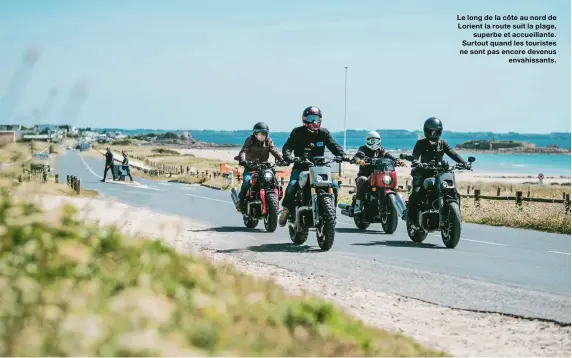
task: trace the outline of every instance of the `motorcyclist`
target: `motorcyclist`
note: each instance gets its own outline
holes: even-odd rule
[[[247,192],[250,187],[251,169],[252,171],[251,162],[256,160],[260,163],[267,162],[271,153],[278,162],[282,161],[282,155],[278,150],[269,136],[269,128],[267,124],[263,122],[259,122],[254,125],[252,135],[247,137],[242,148],[239,153],[239,164],[245,167],[243,174],[243,181],[239,195],[239,202],[236,208],[240,212],[242,209],[244,200]]]
[[[401,160],[396,158],[387,151],[381,146],[381,137],[379,133],[375,131],[370,131],[366,136],[366,144],[360,147],[351,160],[352,162],[360,165],[356,180],[355,179],[356,187],[356,201],[354,209],[354,214],[358,214],[361,213],[361,202],[364,198],[367,187],[367,179],[375,169],[371,166],[367,166],[364,160],[367,158],[388,158],[397,161],[398,166],[403,166],[406,164]]]
[[[408,216],[412,223],[418,222],[416,218],[418,202],[421,193],[423,180],[432,175],[432,173],[426,170],[426,164],[433,160],[436,163],[441,162],[445,153],[457,163],[464,164],[468,169],[470,165],[457,153],[453,149],[446,141],[440,138],[442,134],[443,128],[441,120],[436,117],[430,117],[425,122],[423,127],[425,138],[421,139],[417,141],[413,150],[413,154],[412,169],[411,173],[412,177],[412,190],[408,202],[407,208],[403,215],[404,220]]]
[[[289,137],[283,147],[282,152],[285,159],[294,163],[288,185],[286,189],[282,203],[282,210],[279,219],[279,224],[281,227],[285,226],[290,212],[292,212],[293,198],[296,191],[296,183],[301,172],[309,169],[308,164],[303,163],[300,158],[303,154],[306,148],[311,148],[310,157],[323,156],[326,147],[336,156],[342,157],[346,161],[350,160],[343,150],[337,143],[326,128],[321,128],[322,118],[322,112],[317,106],[311,106],[303,110],[302,119],[303,125],[293,129]],[[337,201],[338,189],[337,181],[332,181],[336,201]]]

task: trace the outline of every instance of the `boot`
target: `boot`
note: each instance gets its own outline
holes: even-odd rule
[[[283,227],[286,225],[288,219],[289,213],[288,209],[284,207],[281,212],[279,218],[279,224],[282,228]]]
[[[361,200],[356,200],[355,206],[353,212],[354,216],[362,213],[361,204]]]

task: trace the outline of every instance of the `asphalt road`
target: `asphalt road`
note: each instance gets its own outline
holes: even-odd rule
[[[69,150],[58,159],[55,170],[63,179],[67,174],[79,176],[82,187],[96,190],[106,197],[113,198],[130,205],[152,209],[158,212],[183,216],[209,225],[211,231],[220,232],[219,239],[212,242],[212,247],[222,252],[296,271],[326,278],[331,277],[350,279],[358,286],[370,288],[455,308],[511,314],[525,317],[546,319],[570,324],[571,270],[571,235],[552,234],[528,230],[486,226],[464,223],[461,241],[456,249],[446,249],[438,233],[434,233],[422,244],[415,244],[408,238],[403,221],[399,222],[397,231],[392,235],[383,234],[380,224],[372,225],[365,233],[357,230],[352,219],[341,215],[338,210],[337,232],[333,248],[327,252],[320,252],[312,231],[306,245],[298,246],[291,244],[286,227],[277,229],[275,233],[265,233],[262,221],[256,229],[245,228],[240,214],[235,211],[229,192],[213,190],[196,185],[156,182],[135,178],[142,186],[138,187],[100,182],[104,167],[103,160]]]

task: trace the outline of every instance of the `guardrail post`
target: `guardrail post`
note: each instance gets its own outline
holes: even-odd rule
[[[527,193],[527,197],[531,198],[530,197],[530,187],[528,187]]]
[[[80,179],[77,179],[76,182],[76,187],[75,189],[77,194],[80,194],[81,188],[81,186]]]
[[[474,203],[476,207],[480,206],[480,189],[474,189]]]
[[[500,186],[498,186],[497,189],[497,196],[500,196],[501,190]]]
[[[43,182],[47,182],[47,172],[43,172]]]
[[[567,194],[566,192],[564,201],[565,209],[566,214],[569,213],[571,205],[570,198],[570,194]]]
[[[471,194],[470,193],[470,185],[468,185],[467,188],[467,195]]]
[[[55,174],[55,183],[58,184],[59,182],[59,174]]]
[[[67,175],[67,185],[70,186],[70,175]]]
[[[20,183],[22,183],[23,179],[22,175],[21,173],[18,177],[19,184]]]
[[[523,206],[522,205],[522,198],[523,194],[522,191],[517,191],[516,194],[516,205],[519,207]]]

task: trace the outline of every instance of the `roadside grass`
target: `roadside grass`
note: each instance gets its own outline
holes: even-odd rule
[[[159,241],[123,236],[115,226],[99,227],[78,220],[74,206],[66,206],[60,211],[43,212],[35,205],[17,200],[5,189],[0,194],[0,279],[2,328],[0,332],[0,353],[4,356],[321,356],[447,356],[442,352],[433,351],[402,335],[368,327],[329,303],[310,296],[289,296],[273,282],[258,280],[234,270],[230,265],[216,266],[202,259],[179,253]]]
[[[41,151],[49,147],[49,144],[44,142],[38,142],[28,143],[19,142],[15,143],[11,143],[4,145],[0,147],[0,163],[17,163],[29,160],[33,153]]]
[[[55,177],[53,173],[49,173],[46,182],[43,182],[43,175],[31,174],[27,172],[23,172],[23,168],[29,168],[28,161],[30,155],[30,143],[16,143],[16,145],[9,145],[0,149],[0,155],[7,157],[16,159],[13,165],[5,166],[0,166],[0,189],[6,190],[14,195],[47,195],[45,194],[85,197],[96,197],[100,195],[97,191],[82,188],[78,194],[65,183],[66,178],[60,178],[60,183],[55,183]],[[64,150],[59,145],[43,143],[34,143],[34,152],[46,149],[53,154],[57,155]]]
[[[520,210],[513,201],[503,201],[481,200],[480,207],[475,206],[474,200],[470,198],[463,198],[461,201],[461,213],[463,222],[495,226],[500,226],[516,228],[531,229],[546,232],[565,234],[571,234],[571,214],[565,212],[563,204],[556,204],[523,202]],[[341,188],[338,200],[341,203],[351,204],[352,195],[348,194],[349,188]],[[496,195],[496,188],[494,194],[490,193],[487,195]],[[407,198],[407,194],[403,192],[405,198]]]

